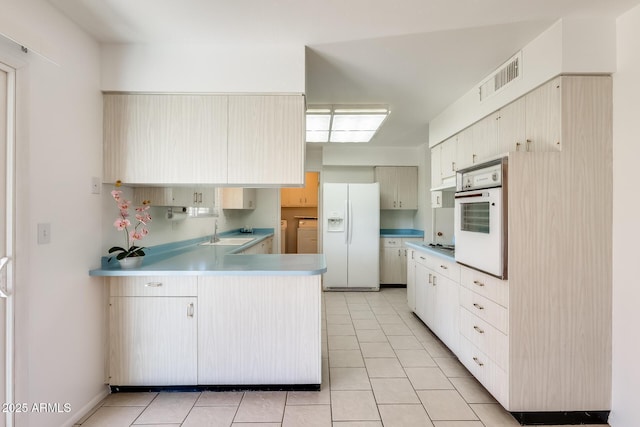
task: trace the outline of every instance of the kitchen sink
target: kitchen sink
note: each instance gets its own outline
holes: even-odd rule
[[[243,245],[252,241],[256,239],[252,237],[248,238],[237,238],[232,237],[228,238],[220,238],[218,242],[211,242],[209,241],[201,243],[201,245],[210,245],[231,246],[238,246]]]

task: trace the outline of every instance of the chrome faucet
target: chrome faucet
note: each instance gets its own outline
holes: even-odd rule
[[[217,220],[218,219],[214,220],[214,234],[211,236],[210,243],[215,243],[220,241],[220,240],[217,233],[218,226],[217,224]]]

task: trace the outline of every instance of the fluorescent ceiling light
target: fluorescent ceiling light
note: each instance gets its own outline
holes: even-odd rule
[[[306,120],[306,141],[317,143],[365,143],[370,141],[386,118],[390,111],[386,108],[365,106],[361,108],[311,108],[307,109]]]

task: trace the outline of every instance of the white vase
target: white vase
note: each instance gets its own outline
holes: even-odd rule
[[[142,256],[137,256],[135,257],[127,257],[120,260],[118,260],[120,264],[121,269],[128,269],[139,268],[141,265],[144,257]]]

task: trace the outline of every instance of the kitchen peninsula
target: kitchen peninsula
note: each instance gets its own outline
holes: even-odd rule
[[[151,248],[141,268],[124,270],[103,264],[102,268],[90,271],[91,276],[105,276],[110,288],[109,309],[109,383],[113,391],[184,387],[199,389],[264,389],[319,390],[321,382],[321,276],[327,269],[323,254],[241,254],[271,238],[270,233],[262,233],[243,245],[209,244],[207,237]]]

